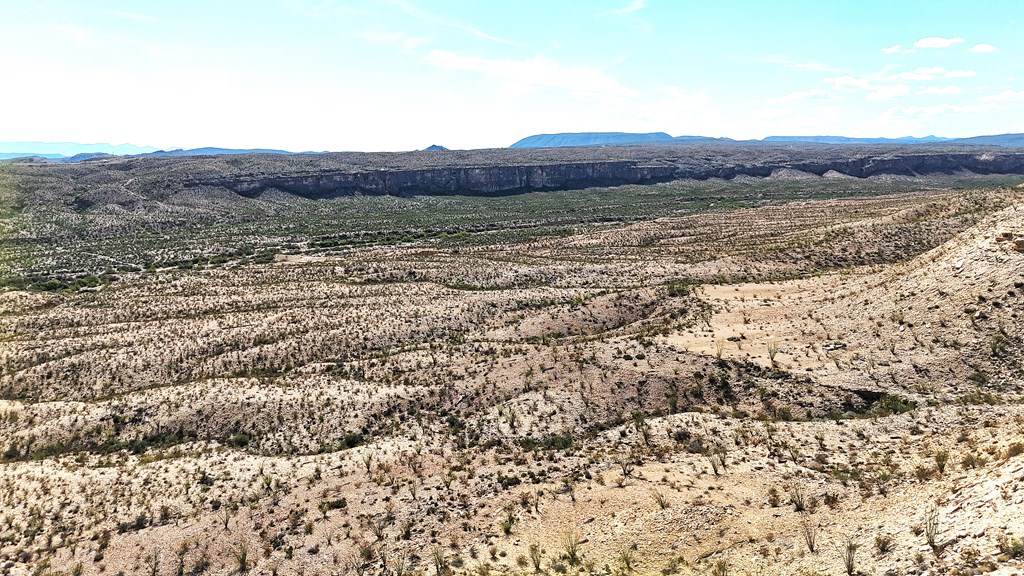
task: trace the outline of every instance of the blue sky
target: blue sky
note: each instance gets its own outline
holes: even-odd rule
[[[925,1],[758,0],[754,1],[622,0],[396,0],[156,1],[0,0],[1,141],[62,141],[124,143],[162,147],[262,147],[295,150],[410,150],[436,143],[454,148],[502,147],[534,132],[623,131],[756,138],[768,135],[831,134],[854,136],[963,136],[1024,131],[1024,2],[1015,0]]]

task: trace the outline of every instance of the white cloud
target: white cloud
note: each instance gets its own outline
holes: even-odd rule
[[[501,44],[512,45],[521,45],[517,42],[496,36],[487,33],[469,24],[441,16],[423,9],[405,0],[386,0],[385,3],[391,5],[407,15],[423,22],[440,26],[464,32],[478,38]]]
[[[928,119],[942,114],[953,113],[961,114],[986,112],[994,108],[990,105],[961,105],[940,104],[928,106],[910,106],[895,108],[888,112]]]
[[[866,92],[865,98],[869,100],[887,100],[910,93],[910,87],[904,84],[890,84],[877,82],[870,78],[866,77],[841,76],[824,80],[838,90],[860,90]]]
[[[282,4],[289,9],[306,14],[315,18],[346,18],[356,16],[364,16],[368,14],[366,11],[354,8],[352,5],[338,3],[338,0],[282,0]]]
[[[1017,91],[1007,90],[997,94],[991,95],[978,98],[978,101],[989,103],[995,102],[1024,101],[1024,91]]]
[[[822,89],[810,89],[806,90],[795,91],[779,97],[765,100],[764,102],[770,104],[780,104],[793,102],[797,102],[815,99],[823,99],[829,97],[829,91]]]
[[[52,25],[52,31],[57,37],[66,38],[75,42],[83,47],[94,48],[101,44],[101,39],[99,34],[92,29],[72,24],[65,24],[61,23]]]
[[[634,0],[633,2],[621,8],[608,11],[609,14],[626,14],[636,12],[646,8],[647,5],[645,0]]]
[[[144,14],[126,11],[113,10],[108,12],[109,14],[118,18],[143,22],[152,22],[156,20],[155,18]]]
[[[914,43],[914,47],[919,48],[947,48],[960,43],[964,42],[964,38],[954,37],[956,38],[934,37],[924,37]]]
[[[872,87],[865,98],[869,100],[889,100],[909,93],[910,89],[907,85],[901,84],[896,84],[892,85],[880,85]]]
[[[616,80],[608,76],[601,69],[582,66],[566,66],[544,57],[536,57],[525,60],[499,59],[488,59],[461,55],[441,50],[431,50],[423,60],[428,64],[446,69],[470,71],[510,82],[508,88],[513,91],[530,91],[540,88],[551,88],[580,93],[618,98],[628,98],[636,95],[636,92],[623,86]]]
[[[916,81],[924,81],[933,80],[938,77],[933,74],[925,72],[921,72],[922,68],[914,71],[895,74],[888,78],[895,80]]]
[[[848,75],[826,78],[825,83],[831,85],[836,91],[854,92],[863,91],[865,99],[874,101],[889,100],[910,94],[921,95],[948,95],[960,93],[961,87],[950,85],[938,87],[925,87],[918,89],[912,88],[913,83],[933,81],[943,79],[955,79],[972,77],[977,74],[972,70],[949,70],[942,67],[919,67],[910,71],[894,72],[899,68],[891,65],[880,70],[858,76]]]
[[[928,81],[943,78],[963,78],[976,76],[976,72],[969,70],[947,70],[941,67],[920,67],[910,72],[905,72],[891,75],[887,79],[905,81]]]
[[[402,41],[405,36],[403,33],[388,32],[377,30],[366,30],[358,33],[357,36],[372,43],[383,44],[387,44],[398,43]]]
[[[914,49],[910,48],[905,49],[899,44],[898,44],[880,50],[884,53],[889,54],[895,54],[899,53],[908,54],[914,53]]]
[[[357,34],[358,37],[375,44],[379,44],[394,45],[407,52],[412,52],[430,41],[425,39],[409,36],[403,33],[389,32],[377,30],[367,30]]]
[[[931,86],[923,88],[917,91],[916,94],[923,95],[950,95],[962,93],[962,89],[958,86],[952,85],[948,85],[943,87]]]
[[[866,79],[853,77],[854,76],[840,76],[842,77],[828,78],[825,81],[837,89],[853,88],[866,89],[870,86],[870,82]]]
[[[73,49],[103,56],[97,59],[102,59],[115,52],[140,53],[152,58],[161,60],[182,62],[190,60],[194,54],[190,48],[179,46],[170,46],[146,39],[141,36],[115,34],[100,28],[91,28],[74,24],[60,23],[51,25],[49,31],[55,36],[76,45]]]
[[[815,61],[810,61],[806,62],[802,62],[793,64],[792,67],[803,70],[822,72],[833,72],[838,71],[838,69]]]
[[[977,53],[991,53],[999,51],[999,49],[992,45],[985,43],[979,43],[969,49],[970,52]]]
[[[763,59],[764,62],[781,65],[791,68],[817,72],[840,72],[843,70],[815,61],[807,61],[799,62],[775,56],[771,56]]]

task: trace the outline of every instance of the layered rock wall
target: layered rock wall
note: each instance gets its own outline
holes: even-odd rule
[[[740,164],[677,162],[668,159],[658,162],[628,160],[612,161],[590,161],[525,165],[464,166],[415,169],[325,170],[314,173],[261,175],[194,179],[184,182],[185,187],[223,187],[248,197],[256,197],[271,188],[308,198],[327,198],[348,195],[408,195],[429,194],[499,195],[541,190],[559,190],[630,184],[649,184],[686,179],[733,178],[741,176],[765,177],[780,169],[797,170],[821,176],[831,171],[859,178],[886,174],[913,176],[919,175],[969,173],[984,174],[1024,174],[1024,153],[938,153],[904,155],[892,154],[841,159],[795,161],[768,161]]]

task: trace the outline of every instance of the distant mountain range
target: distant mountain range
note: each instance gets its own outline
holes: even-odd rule
[[[891,138],[857,138],[838,136],[769,136],[759,140],[742,140],[686,135],[674,137],[666,133],[583,132],[568,133],[538,134],[521,139],[508,148],[517,149],[604,146],[724,143],[741,144],[756,144],[895,145],[949,144],[1012,147],[1024,147],[1024,133],[1017,133],[959,138],[947,138],[935,136]],[[214,147],[165,150],[128,144],[84,144],[68,142],[0,142],[0,160],[31,158],[51,162],[75,162],[111,156],[194,156],[262,153],[273,154],[314,154],[322,152],[293,152],[275,149],[238,149]],[[449,149],[438,145],[432,145],[423,151],[444,151]]]
[[[583,133],[562,133],[533,135],[520,140],[510,146],[510,148],[538,148],[561,147],[615,145],[664,144],[695,142],[738,142],[728,138],[715,138],[699,136],[682,136],[674,137],[664,132],[646,133],[600,132],[585,132]]]
[[[148,156],[188,156],[238,154],[260,153],[281,154],[293,154],[293,152],[274,149],[236,149],[212,147],[202,147],[204,148],[186,149],[176,149],[168,151],[160,150],[141,155]]]
[[[832,145],[853,144],[860,145],[883,144],[932,144],[936,143],[1016,147],[1024,147],[1024,134],[1009,134],[963,138],[946,138],[934,136],[891,138],[855,138],[839,136],[771,136],[758,140],[736,140],[728,138],[716,138],[700,136],[683,136],[673,137],[663,132],[647,133],[597,132],[574,133],[539,134],[524,138],[511,145],[510,148],[534,148],[623,145],[699,143],[723,142],[748,144],[755,143],[790,144],[828,144]]]
[[[921,144],[945,142],[950,143],[958,140],[933,136],[927,136],[919,138],[913,137],[889,138],[856,138],[837,136],[768,136],[759,142],[778,143],[807,143],[830,144]]]
[[[633,144],[650,144],[669,143],[673,142],[673,137],[663,132],[649,133],[595,132],[587,132],[583,133],[568,133],[542,134],[530,136],[512,144],[509,148],[539,148],[585,146]]]
[[[978,136],[974,137],[957,139],[952,141],[954,143],[1014,147],[1024,147],[1024,134],[1007,134],[988,136]]]
[[[35,156],[54,159],[67,158],[82,154],[133,155],[155,152],[158,148],[125,144],[114,145],[108,144],[86,144],[71,142],[0,142],[0,159],[28,156]]]
[[[185,149],[162,150],[152,147],[137,146],[129,144],[114,145],[106,144],[85,144],[66,142],[53,143],[45,142],[0,142],[0,160],[8,159],[32,157],[61,162],[74,162],[96,158],[112,156],[188,156],[259,153],[292,154],[288,151],[272,149],[237,149],[213,147]]]

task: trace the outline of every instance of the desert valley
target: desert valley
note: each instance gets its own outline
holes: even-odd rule
[[[1024,570],[1024,157],[1013,150],[956,146],[915,148],[704,144],[364,155],[101,158],[72,164],[27,160],[0,163],[0,258],[5,286],[0,297],[0,571],[11,574],[355,574],[359,575],[642,574],[1016,574]]]

